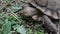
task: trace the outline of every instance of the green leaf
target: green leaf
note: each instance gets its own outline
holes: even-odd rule
[[[11,24],[8,20],[7,18],[5,21],[5,24],[3,26],[3,34],[7,34],[10,33],[11,28]]]
[[[15,6],[17,7],[12,7],[12,9],[22,9],[22,7],[19,7]]]
[[[3,11],[1,14],[0,12],[0,18],[5,15]]]
[[[0,24],[4,24],[4,22],[1,18],[0,20]]]
[[[31,34],[33,33],[31,29],[26,33]]]
[[[17,24],[19,23],[13,20],[11,22],[12,26],[13,24]]]
[[[16,30],[20,25],[17,24],[13,26],[13,29]]]
[[[37,31],[33,34],[43,34],[45,33]]]
[[[23,25],[21,25],[18,29],[17,27],[17,32],[21,33],[22,34],[26,34],[26,31]]]
[[[22,6],[13,6],[12,9],[13,12],[17,12],[17,11],[22,9]]]
[[[12,1],[10,0],[0,0],[5,3],[10,3]]]

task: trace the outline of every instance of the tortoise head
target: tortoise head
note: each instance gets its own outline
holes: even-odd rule
[[[37,10],[31,7],[25,7],[21,12],[20,10],[20,14],[26,16],[32,16],[37,14]]]
[[[32,19],[37,20],[37,21],[41,19],[39,15],[37,14],[39,13],[38,10],[34,9],[36,8],[29,7],[25,7],[22,11],[19,12],[19,14],[27,17],[32,17]]]

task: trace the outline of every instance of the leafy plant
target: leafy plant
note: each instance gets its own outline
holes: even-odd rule
[[[0,34],[12,34],[12,33],[16,34],[20,33],[18,34],[33,34],[32,30],[29,26],[29,28],[27,28],[22,24],[24,20],[23,21],[24,17],[25,16],[21,16],[20,14],[20,16],[15,13],[19,12],[22,8],[23,10],[22,4],[24,3],[20,4],[22,2],[27,2],[24,0],[0,0],[2,3],[6,3],[2,6],[4,8],[1,8],[2,12],[0,14]],[[41,24],[35,24],[35,29],[36,27],[34,34],[43,34],[43,30],[40,31],[40,28],[39,28]],[[8,4],[9,7],[7,7]],[[26,22],[25,24],[27,24]],[[2,4],[1,3],[1,5],[2,5]],[[11,5],[11,6],[10,7],[10,5]],[[29,23],[28,22],[28,24],[29,24]],[[37,29],[39,30],[36,30]],[[41,31],[42,31],[42,32],[41,33]]]

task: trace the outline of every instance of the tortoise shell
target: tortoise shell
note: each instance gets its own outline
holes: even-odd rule
[[[44,14],[49,16],[55,19],[60,19],[59,17],[60,13],[60,1],[58,0],[29,0],[29,3],[34,7],[38,9],[44,13]]]

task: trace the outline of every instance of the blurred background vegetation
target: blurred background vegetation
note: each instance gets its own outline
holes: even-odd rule
[[[17,12],[18,12],[23,9],[24,2],[23,4],[23,2],[27,1],[25,0],[0,0],[0,34],[44,34],[44,31],[42,27],[41,26],[42,24],[40,22],[34,21],[29,17],[30,18],[22,16],[17,14]]]

